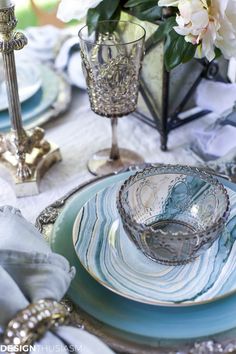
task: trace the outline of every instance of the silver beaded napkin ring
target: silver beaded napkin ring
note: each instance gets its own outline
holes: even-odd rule
[[[68,323],[70,314],[66,307],[56,301],[47,299],[43,299],[31,304],[24,309],[17,313],[16,317],[9,322],[6,329],[4,333],[4,343],[8,348],[15,349],[13,352],[23,352],[27,346],[30,347],[34,342],[38,340],[49,330],[64,324]]]

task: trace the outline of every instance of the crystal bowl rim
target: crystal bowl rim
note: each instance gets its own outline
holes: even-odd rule
[[[183,174],[191,176],[196,176],[201,179],[217,187],[222,193],[225,199],[226,206],[224,210],[218,220],[200,231],[186,232],[166,232],[162,230],[157,231],[161,234],[158,236],[164,238],[168,236],[178,237],[184,239],[190,239],[196,237],[201,238],[210,232],[219,230],[223,228],[229,216],[230,212],[230,202],[228,193],[226,189],[221,182],[219,182],[217,178],[214,177],[209,173],[197,167],[188,166],[184,165],[176,165],[165,164],[157,166],[153,166],[145,168],[131,176],[123,183],[119,190],[116,201],[117,208],[123,222],[129,226],[135,227],[136,230],[141,231],[149,231],[153,233],[157,232],[153,228],[142,223],[137,223],[130,213],[128,215],[123,206],[121,201],[122,195],[127,189],[132,184],[141,179],[140,177],[147,177],[152,176],[151,172],[154,172],[159,175],[164,174]],[[161,173],[157,172],[164,171]]]

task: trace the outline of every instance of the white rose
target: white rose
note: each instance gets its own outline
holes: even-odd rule
[[[175,31],[180,34],[185,36],[186,41],[192,42],[194,44],[199,44],[206,31],[207,25],[208,27],[209,21],[208,10],[203,7],[201,0],[191,0],[193,1],[185,0],[180,0],[178,5],[179,11],[179,15],[177,15],[176,20],[178,26],[174,27]]]
[[[223,54],[226,59],[230,59],[232,57],[236,57],[236,0],[215,0],[212,2],[211,11],[212,15],[215,20],[215,26],[216,36],[215,45],[221,50]]]
[[[85,17],[89,8],[93,8],[97,6],[102,0],[61,0],[60,4],[58,9],[57,16],[60,20],[64,22],[68,22],[72,20],[72,19],[76,19],[79,20]]]
[[[161,6],[174,6],[178,7],[179,13],[176,18],[178,26],[174,27],[175,31],[179,34],[185,36],[185,40],[193,44],[198,45],[198,53],[200,57],[205,57],[210,61],[214,59],[215,55],[215,47],[219,48],[226,59],[230,59],[232,57],[236,57],[236,0],[213,0],[209,1],[205,0],[180,0],[176,1],[170,0],[160,0],[158,4]]]

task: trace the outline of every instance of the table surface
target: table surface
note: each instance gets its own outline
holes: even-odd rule
[[[44,126],[47,140],[54,142],[60,147],[63,159],[61,162],[53,166],[44,176],[40,183],[40,194],[32,197],[16,198],[14,191],[14,187],[8,170],[4,167],[0,165],[0,205],[12,205],[20,209],[24,217],[28,220],[34,223],[39,213],[46,207],[75,187],[94,177],[87,171],[87,161],[92,154],[100,149],[111,146],[111,131],[109,119],[100,117],[95,114],[90,110],[87,93],[78,89],[74,89],[72,101],[69,109],[65,114],[60,117],[55,119]],[[119,119],[119,125],[118,130],[120,146],[135,150],[143,156],[146,162],[156,162],[176,164],[196,164],[196,161],[190,153],[186,151],[186,145],[190,143],[194,138],[194,133],[198,130],[202,130],[217,118],[213,113],[206,116],[172,131],[169,136],[168,148],[169,152],[162,152],[160,149],[160,137],[158,132],[154,129],[141,122],[132,115]]]

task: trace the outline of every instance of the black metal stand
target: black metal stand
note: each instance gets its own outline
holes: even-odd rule
[[[166,151],[167,149],[168,135],[170,131],[199,118],[211,112],[206,110],[202,110],[185,116],[185,118],[180,118],[180,115],[192,98],[197,87],[203,78],[211,80],[216,79],[219,81],[225,81],[219,76],[217,77],[219,70],[219,66],[216,60],[210,63],[209,63],[204,60],[200,60],[202,67],[196,79],[178,106],[173,113],[170,113],[169,107],[170,95],[170,78],[171,74],[164,69],[163,75],[162,92],[162,106],[161,113],[157,111],[155,100],[143,79],[141,77],[140,88],[140,92],[150,114],[149,116],[139,111],[135,112],[135,116],[141,121],[158,130],[161,136],[161,150]],[[150,52],[158,43],[153,44],[151,36],[146,42],[146,54]]]

